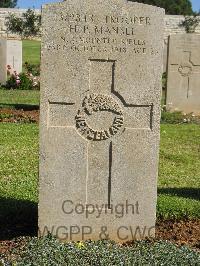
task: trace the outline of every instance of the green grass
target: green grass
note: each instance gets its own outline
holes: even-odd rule
[[[26,61],[27,62],[30,64],[36,64],[34,65],[40,64],[40,48],[41,42],[39,41],[27,40],[23,40],[23,65]]]
[[[200,218],[200,204],[199,200],[200,182],[200,127],[194,124],[184,125],[170,125],[166,124],[161,126],[161,139],[160,154],[159,177],[159,182],[158,187],[159,191],[158,200],[158,217],[171,218]],[[0,213],[12,210],[16,212],[15,207],[19,208],[21,201],[24,211],[28,205],[26,201],[38,203],[38,197],[38,125],[34,124],[6,124],[0,123],[0,134],[1,138],[0,147],[0,197],[3,201],[0,205]],[[26,211],[30,211],[29,207]],[[18,203],[16,204],[15,199]]]
[[[0,146],[0,218],[0,239],[6,239],[10,236],[11,238],[19,235],[23,235],[26,230],[28,235],[36,233],[37,217],[37,210],[38,192],[37,194],[38,186],[38,126],[35,124],[7,124],[0,123],[0,133],[1,137]]]
[[[37,202],[37,189],[38,167],[38,126],[35,124],[25,124],[18,125],[20,124],[5,123],[1,123],[0,126],[1,143],[0,144],[0,162],[1,160],[0,169],[0,197],[11,198],[21,200],[28,200],[32,201]]]
[[[39,105],[39,97],[40,99],[39,91],[35,90],[4,90],[0,89],[0,106],[11,106],[15,107],[15,105]]]
[[[160,165],[159,163],[159,180],[158,215],[166,218],[195,217],[200,217],[200,144],[200,128],[198,125],[190,124],[188,125],[162,125],[161,128]]]

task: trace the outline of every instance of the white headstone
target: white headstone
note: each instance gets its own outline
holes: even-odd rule
[[[17,40],[9,39],[8,40],[4,39],[0,39],[0,73],[1,71],[0,78],[0,82],[1,84],[5,84],[7,79],[7,69],[9,65],[9,67],[11,75],[15,71],[19,74],[21,71],[22,73],[22,42],[21,40]]]
[[[181,111],[185,113],[189,113],[200,114],[200,35],[194,34],[179,34],[175,35],[171,35],[169,45],[168,67],[167,94],[167,106],[168,110],[173,111]]]
[[[11,66],[12,68],[13,69],[18,73],[22,72],[22,41],[20,40],[7,40],[7,64]]]

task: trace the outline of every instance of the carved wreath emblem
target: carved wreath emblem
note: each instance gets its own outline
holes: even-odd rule
[[[192,65],[188,63],[188,65],[186,62],[185,64],[181,64],[178,69],[179,73],[183,76],[189,76],[192,72],[193,68],[192,70]]]
[[[122,126],[124,122],[124,119],[122,110],[120,106],[111,96],[102,94],[92,94],[85,97],[82,104],[82,108],[78,110],[78,112],[75,118],[76,122],[76,127],[77,129],[86,139],[96,141],[105,140],[113,136],[119,131]],[[106,111],[111,112],[115,114],[114,120],[111,126],[108,128],[104,130],[95,130],[90,127],[87,122],[87,116],[91,116],[94,112],[98,112],[101,111]]]

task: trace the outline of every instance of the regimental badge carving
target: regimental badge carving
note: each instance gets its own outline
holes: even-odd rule
[[[108,95],[100,94],[90,94],[84,98],[82,105],[82,108],[78,110],[78,112],[75,118],[76,122],[76,127],[80,134],[84,137],[89,140],[95,141],[99,141],[108,139],[117,134],[121,127],[123,126],[124,120],[122,109],[117,101],[112,97]],[[113,123],[111,124],[109,128],[105,128],[104,130],[96,130],[92,128],[91,127],[87,122],[87,117],[91,116],[92,115],[96,112],[111,112],[115,115],[114,118]]]
[[[193,69],[192,64],[188,63],[184,63],[186,64],[181,64],[178,69],[179,73],[183,76],[189,76],[191,74]]]

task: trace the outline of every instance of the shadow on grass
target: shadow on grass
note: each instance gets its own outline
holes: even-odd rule
[[[162,194],[175,196],[187,198],[189,199],[200,200],[200,189],[198,188],[159,188],[158,190],[158,194]]]
[[[37,225],[38,215],[37,204],[33,202],[29,201],[3,198],[0,197],[0,240],[9,240],[15,237],[22,236],[36,236],[37,234]]]
[[[4,108],[13,109],[19,110],[30,111],[39,110],[39,105],[25,104],[8,104],[0,103],[0,108]]]

